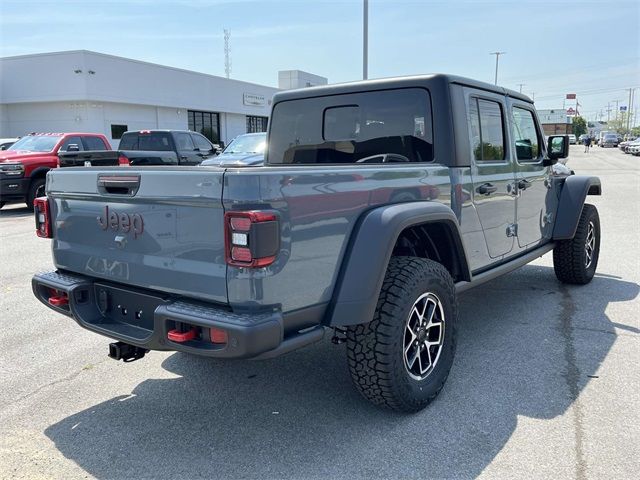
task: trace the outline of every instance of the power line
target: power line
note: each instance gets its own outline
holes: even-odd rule
[[[580,91],[575,92],[581,96],[591,95],[595,95],[605,93],[620,91],[624,91],[628,89],[625,87],[614,87],[616,88],[595,89]],[[554,94],[546,94],[548,95],[538,97],[539,100],[551,99],[555,98],[559,96],[566,95],[563,93],[558,93]],[[631,88],[637,88],[636,86]]]

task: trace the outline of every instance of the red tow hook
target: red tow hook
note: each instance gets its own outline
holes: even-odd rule
[[[174,342],[181,343],[191,340],[195,339],[197,335],[197,330],[194,328],[186,332],[181,332],[175,329],[169,331],[167,335],[168,339]]]
[[[48,301],[50,305],[54,306],[59,307],[65,306],[69,304],[69,300],[67,294],[65,293],[58,293],[60,294],[55,294],[50,297],[49,297]]]

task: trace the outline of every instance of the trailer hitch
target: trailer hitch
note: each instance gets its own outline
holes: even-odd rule
[[[141,359],[149,350],[122,342],[117,342],[109,344],[109,357],[115,360],[122,360],[126,363]]]

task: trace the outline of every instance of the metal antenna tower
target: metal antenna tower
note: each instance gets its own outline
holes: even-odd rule
[[[230,54],[231,52],[229,42],[231,34],[230,30],[224,29],[224,42],[225,64],[225,70],[226,78],[230,78],[231,69],[232,67]]]

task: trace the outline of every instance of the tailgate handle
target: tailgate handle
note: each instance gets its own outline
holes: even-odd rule
[[[127,195],[132,196],[136,194],[140,185],[140,175],[100,175],[98,178],[98,191],[101,193],[105,193],[115,195]]]

